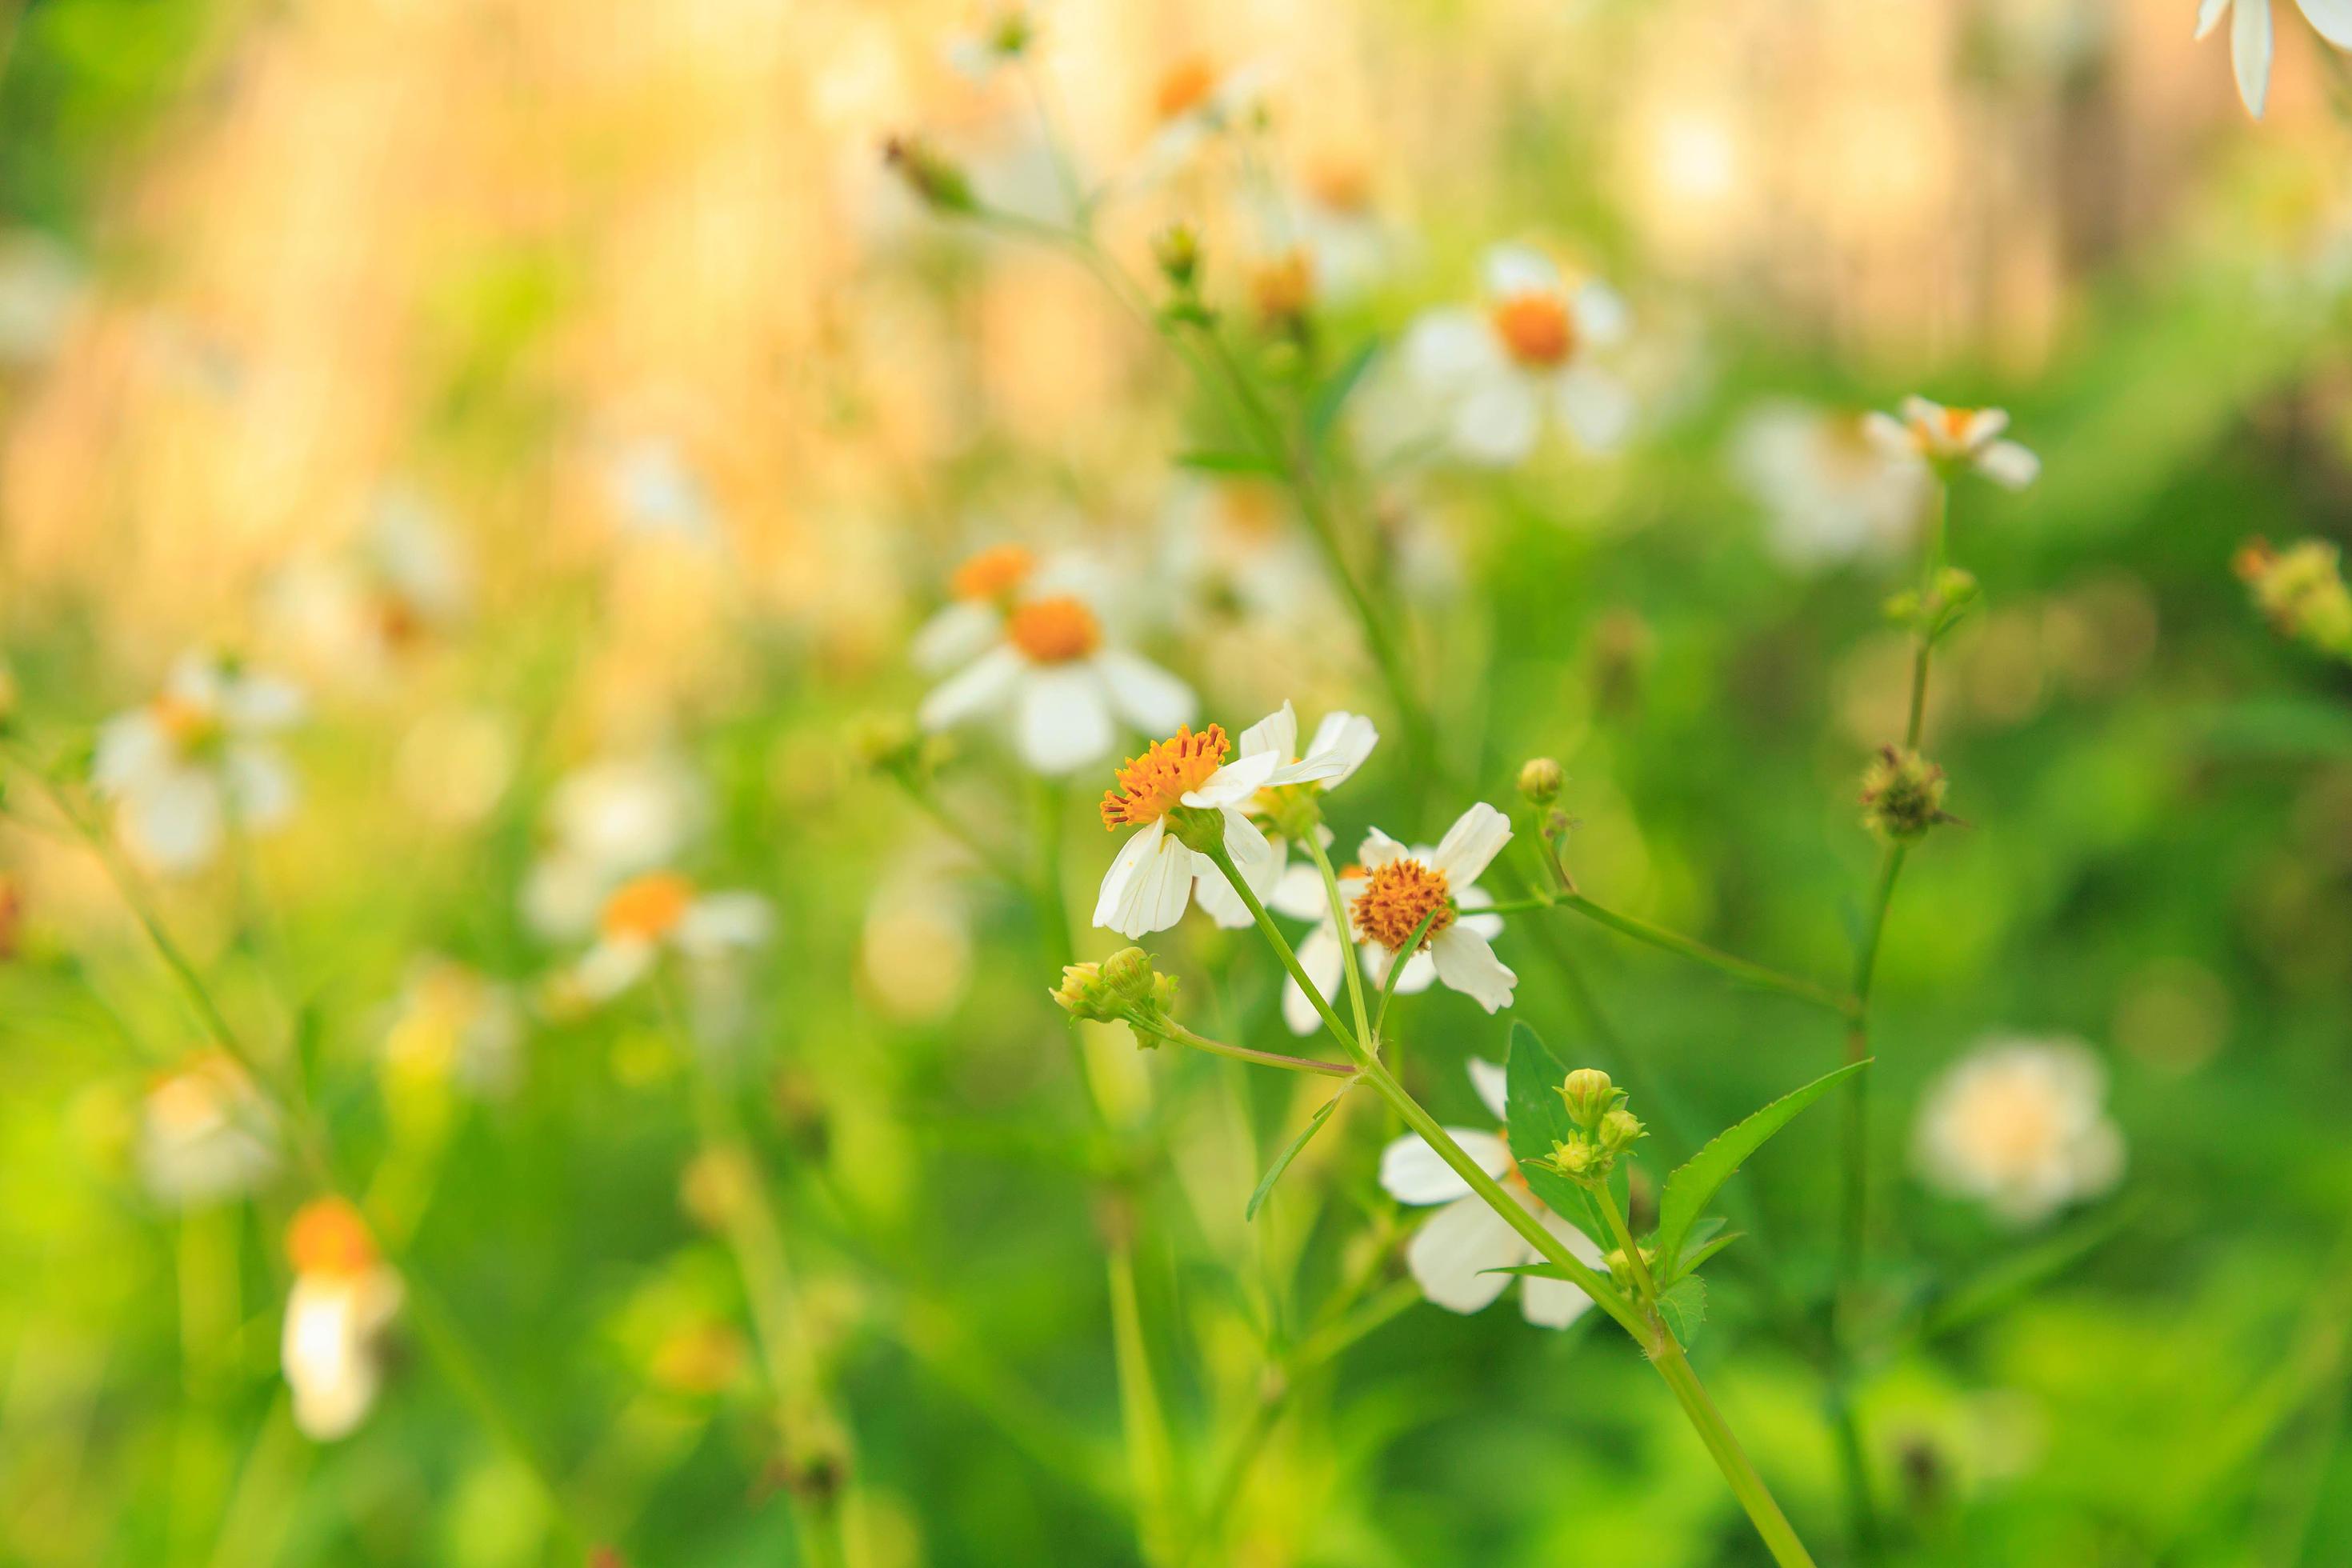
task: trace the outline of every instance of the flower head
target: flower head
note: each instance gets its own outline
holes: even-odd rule
[[[2105,1110],[2105,1074],[2095,1055],[2078,1040],[1999,1037],[1986,1042],[1946,1072],[1928,1090],[1919,1109],[1914,1137],[1914,1162],[1926,1181],[1951,1195],[1986,1203],[2000,1218],[2020,1226],[2038,1222],[2070,1203],[2098,1195],[2112,1187],[2122,1174],[2125,1154],[2122,1134]]]
[[[2038,458],[2018,443],[2000,438],[2010,421],[2005,410],[1948,407],[1916,395],[1905,398],[1900,417],[1875,411],[1865,416],[1865,427],[1872,441],[1891,457],[1923,464],[1945,477],[1970,468],[2009,489],[2021,489],[2032,483],[2041,469]]]
[[[294,775],[271,738],[301,717],[303,700],[294,686],[217,653],[189,653],[173,665],[162,691],[147,705],[113,717],[99,731],[92,766],[93,789],[119,805],[126,840],[143,860],[164,871],[187,873],[212,859],[228,831],[258,832],[273,829],[290,816],[299,793]]]
[[[748,891],[704,892],[689,879],[673,870],[656,869],[622,882],[606,899],[599,919],[597,939],[573,970],[572,980],[579,994],[591,1001],[608,1000],[645,978],[666,953],[701,963],[718,963],[764,945],[773,932],[773,910],[766,900]]]
[[[1790,402],[1775,401],[1759,405],[1744,416],[1734,437],[1729,460],[1738,479],[1763,507],[1769,521],[1768,542],[1775,555],[1793,568],[1817,570],[1853,557],[1891,551],[1916,531],[1922,499],[1923,469],[1906,454],[1894,455],[1872,437],[1865,416]]]
[[[2352,595],[2342,575],[2336,546],[2321,540],[2308,538],[2278,552],[2259,537],[2242,546],[2233,558],[2233,568],[2250,588],[2258,608],[2281,634],[2341,658],[2352,658]]]
[[[147,1188],[159,1201],[175,1207],[193,1207],[252,1192],[278,1169],[277,1122],[267,1102],[244,1070],[224,1053],[204,1053],[152,1086],[144,1101],[141,1120],[139,1163]]]
[[[1430,1302],[1459,1313],[1477,1312],[1501,1296],[1516,1277],[1501,1270],[1538,1261],[1540,1255],[1417,1134],[1407,1134],[1384,1148],[1380,1165],[1380,1184],[1395,1200],[1411,1205],[1444,1205],[1416,1232],[1406,1251],[1407,1266]],[[1549,1211],[1529,1191],[1504,1136],[1498,1131],[1449,1127],[1445,1131],[1465,1152],[1583,1262],[1601,1268],[1603,1255],[1580,1230]],[[1529,1323],[1564,1329],[1591,1305],[1581,1289],[1565,1280],[1527,1276],[1522,1289],[1522,1310]],[[1493,1063],[1473,1058],[1468,1071],[1481,1100],[1498,1121],[1505,1118],[1505,1074]]]
[[[1243,759],[1271,753],[1278,766],[1241,809],[1266,829],[1272,864],[1267,889],[1276,888],[1287,865],[1291,839],[1297,832],[1315,831],[1328,844],[1329,833],[1319,826],[1319,797],[1339,787],[1359,770],[1379,741],[1370,719],[1338,710],[1326,714],[1302,750],[1295,710],[1286,700],[1281,708],[1242,732],[1238,753]],[[1216,923],[1234,930],[1248,926],[1253,919],[1236,893],[1221,875],[1202,878],[1196,890],[1202,907]]]
[[[295,1215],[287,1233],[287,1251],[296,1277],[287,1302],[280,1357],[291,1394],[295,1425],[314,1440],[330,1441],[350,1434],[363,1420],[380,1390],[382,1373],[376,1342],[402,1300],[401,1279],[383,1262],[364,1220],[347,1200],[331,1196],[308,1203]]]
[[[674,754],[656,751],[643,755],[605,757],[567,774],[551,792],[544,820],[545,846],[524,884],[522,900],[526,916],[542,935],[575,939],[593,931],[614,889],[634,877],[676,863],[698,837],[709,814],[708,792],[696,773]]]

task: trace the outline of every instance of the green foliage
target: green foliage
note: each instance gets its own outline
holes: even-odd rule
[[[1798,1114],[1839,1085],[1872,1065],[1867,1059],[1841,1068],[1774,1101],[1722,1132],[1668,1178],[1663,1195],[1654,1242],[1661,1258],[1679,1258],[1702,1209],[1745,1161]]]

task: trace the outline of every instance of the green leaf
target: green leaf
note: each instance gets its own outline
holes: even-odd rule
[[[1677,1278],[1694,1275],[1699,1267],[1736,1241],[1742,1238],[1745,1233],[1734,1231],[1725,1233],[1705,1245],[1696,1246],[1686,1245],[1685,1255],[1677,1268]]]
[[[2140,1205],[2122,1201],[1998,1262],[1973,1279],[1944,1294],[1927,1311],[1918,1332],[1929,1340],[1990,1316],[2067,1269],[2137,1220]]]
[[[1245,1206],[1245,1221],[1252,1221],[1278,1180],[1308,1142],[1331,1117],[1347,1092],[1344,1089],[1318,1110],[1301,1131],[1278,1155],[1261,1179]]]
[[[1869,1066],[1867,1058],[1835,1070],[1772,1102],[1717,1137],[1668,1179],[1662,1201],[1655,1246],[1661,1258],[1678,1258],[1705,1205],[1745,1160],[1800,1113],[1836,1086]]]
[[[1349,359],[1318,388],[1308,413],[1307,429],[1310,440],[1319,446],[1327,437],[1348,400],[1380,352],[1381,344],[1377,339],[1369,339],[1359,347]]]
[[[1514,1158],[1522,1162],[1549,1157],[1554,1142],[1566,1141],[1575,1130],[1558,1089],[1567,1074],[1527,1023],[1515,1021],[1510,1030],[1506,1068],[1507,1141]],[[1530,1187],[1550,1210],[1578,1226],[1606,1254],[1613,1245],[1601,1226],[1583,1188],[1551,1171],[1522,1163],[1520,1168]]]
[[[1706,1281],[1691,1276],[1683,1279],[1659,1296],[1657,1303],[1659,1313],[1678,1343],[1687,1347],[1706,1316],[1707,1299]]]
[[[1557,1265],[1545,1260],[1528,1264],[1495,1267],[1480,1270],[1481,1273],[1498,1273],[1548,1279],[1574,1283],[1579,1282]]]
[[[1180,454],[1175,460],[1178,467],[1202,472],[1230,475],[1246,475],[1277,479],[1284,478],[1282,468],[1272,459],[1259,453],[1220,450],[1198,450]]]

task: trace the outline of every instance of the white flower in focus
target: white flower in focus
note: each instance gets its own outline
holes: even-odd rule
[[[603,760],[567,775],[553,791],[546,816],[547,847],[530,872],[521,895],[525,916],[541,935],[558,938],[578,937],[592,930],[609,893],[625,879],[676,862],[699,832],[709,813],[706,791],[692,771],[672,755],[658,754]]]
[[[215,856],[227,829],[261,833],[280,825],[291,813],[299,791],[290,767],[268,737],[296,722],[303,711],[302,697],[293,685],[216,655],[190,653],[175,663],[160,695],[146,706],[115,716],[100,728],[91,768],[94,791],[119,805],[126,841],[145,862],[164,872],[180,873],[198,869]]]
[[[1915,395],[1905,399],[1900,418],[1877,411],[1864,416],[1869,437],[1892,458],[1921,464],[1942,473],[1969,468],[2010,489],[2021,489],[2032,484],[2039,473],[2040,460],[2020,443],[2000,438],[2010,421],[2005,410],[1947,407]]]
[[[398,1275],[383,1263],[364,1221],[346,1200],[331,1197],[312,1201],[297,1213],[288,1230],[287,1249],[296,1276],[289,1296],[281,1340],[281,1360],[297,1426],[313,1441],[333,1441],[355,1430],[374,1404],[382,1382],[378,1340],[401,1303],[403,1289]]]
[[[1292,706],[1286,700],[1281,709],[1242,732],[1236,755],[1241,762],[1263,753],[1272,753],[1285,776],[1244,801],[1239,809],[1255,818],[1269,816],[1282,799],[1276,792],[1286,788],[1323,794],[1337,788],[1360,769],[1378,742],[1378,732],[1370,719],[1337,710],[1326,714],[1302,753],[1298,745],[1297,721]],[[1200,876],[1196,894],[1204,911],[1220,926],[1237,930],[1253,924],[1253,918],[1223,875],[1213,867]],[[1280,888],[1287,861],[1288,841],[1277,831],[1267,835],[1271,865],[1264,889],[1254,880],[1253,888],[1264,900]],[[1318,889],[1321,873],[1309,866]],[[1326,845],[1329,832],[1318,826]]]
[[[1478,1312],[1500,1296],[1515,1279],[1523,1279],[1522,1305],[1527,1321],[1540,1327],[1565,1329],[1592,1304],[1581,1288],[1563,1280],[1496,1271],[1541,1261],[1540,1255],[1467,1184],[1419,1134],[1408,1134],[1385,1147],[1380,1165],[1380,1184],[1395,1200],[1412,1205],[1445,1205],[1416,1232],[1405,1253],[1410,1271],[1430,1302],[1457,1313]],[[1499,1132],[1449,1127],[1445,1131],[1482,1170],[1497,1181],[1580,1261],[1605,1271],[1603,1254],[1580,1230],[1546,1209],[1528,1186],[1504,1137]],[[1498,1121],[1505,1117],[1505,1071],[1491,1062],[1473,1058],[1468,1068],[1478,1095]]]
[[[2264,111],[2273,46],[2270,0],[2235,0],[2231,37],[2233,72],[2242,102],[2252,116],[2259,119]],[[2352,0],[2297,0],[2298,8],[2322,37],[2338,49],[2352,49]],[[2217,26],[2223,14],[2233,10],[2233,0],[2201,0],[2194,36],[2201,41]]]
[[[1420,993],[1436,980],[1469,996],[1491,1014],[1510,1004],[1517,975],[1495,955],[1489,942],[1504,929],[1501,917],[1474,912],[1494,900],[1475,881],[1512,837],[1507,816],[1483,801],[1465,811],[1436,847],[1405,847],[1374,828],[1360,847],[1358,863],[1344,868],[1337,881],[1349,918],[1349,942],[1341,942],[1318,871],[1310,867],[1293,867],[1275,890],[1274,908],[1299,918],[1319,918],[1321,923],[1297,948],[1301,966],[1328,1001],[1336,996],[1349,944],[1364,943],[1363,963],[1374,984],[1384,984],[1398,951],[1433,910],[1436,916],[1395,982],[1398,993]],[[1313,1033],[1320,1016],[1294,980],[1285,992],[1284,1016],[1297,1034]]]
[[[437,955],[418,960],[394,1005],[382,1044],[383,1061],[388,1071],[433,1082],[452,1082],[473,1093],[500,1096],[512,1089],[518,1077],[523,1027],[520,1003],[510,987],[490,981],[472,967]]]
[[[1481,307],[1444,307],[1422,314],[1406,334],[1402,354],[1412,416],[1433,438],[1466,462],[1493,467],[1514,465],[1531,455],[1549,425],[1562,425],[1589,450],[1606,450],[1622,443],[1633,423],[1634,402],[1622,382],[1595,363],[1596,352],[1622,342],[1626,331],[1626,310],[1616,295],[1597,280],[1571,284],[1548,258],[1528,247],[1505,246],[1489,250],[1484,263],[1486,300]]]
[[[1953,1196],[1984,1203],[2002,1218],[2017,1226],[2036,1223],[2070,1203],[2096,1196],[2115,1186],[2124,1170],[2125,1150],[2120,1131],[2105,1111],[2105,1073],[2095,1056],[2078,1040],[2007,1037],[1992,1039],[1949,1069],[1927,1091],[1915,1127],[1914,1163],[1925,1181]]]
[[[274,1115],[248,1076],[226,1055],[215,1052],[200,1056],[184,1068],[156,1082],[143,1100],[141,1121],[138,1160],[145,1184],[157,1201],[175,1208],[194,1207],[249,1193],[258,1187],[278,1167]]]
[[[766,899],[746,891],[701,893],[690,879],[673,872],[656,870],[623,883],[606,900],[598,924],[598,938],[570,976],[579,994],[593,1003],[610,999],[646,978],[666,952],[701,964],[717,963],[763,946],[772,935],[775,916]]]
[[[1054,594],[1010,602],[992,643],[963,668],[933,689],[918,708],[918,721],[926,731],[941,731],[990,712],[1011,710],[1017,750],[1029,767],[1046,775],[1070,773],[1102,760],[1114,747],[1119,720],[1146,733],[1163,733],[1190,720],[1195,701],[1187,685],[1130,651],[1106,646],[1102,625],[1089,601],[1076,594]]]
[[[1259,790],[1335,776],[1342,765],[1337,761],[1287,763],[1271,748],[1226,763],[1231,744],[1221,727],[1213,723],[1196,735],[1184,727],[1125,764],[1099,806],[1105,827],[1138,826],[1105,875],[1091,923],[1135,939],[1175,924],[1189,905],[1196,879],[1223,876],[1213,860],[1182,842],[1170,828],[1169,816],[1179,808],[1217,814],[1223,847],[1255,895],[1264,899],[1279,875],[1280,862],[1267,838],[1242,808]]]
[[[1774,553],[1794,568],[1813,568],[1897,547],[1916,531],[1923,497],[1919,466],[1892,458],[1867,432],[1860,417],[1796,403],[1777,401],[1759,405],[1742,419],[1733,439],[1731,459],[1738,478],[1765,508],[1770,525],[1768,539]]]

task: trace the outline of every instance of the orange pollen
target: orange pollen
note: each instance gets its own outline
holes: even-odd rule
[[[1077,660],[1092,653],[1101,646],[1101,629],[1094,615],[1085,604],[1073,596],[1057,596],[1031,601],[1013,609],[1007,625],[1007,635],[1014,646],[1034,662],[1052,664]]]
[[[209,739],[219,728],[215,715],[205,709],[169,694],[156,697],[149,707],[152,717],[174,744],[184,750],[193,750]]]
[[[694,888],[689,879],[674,872],[656,872],[639,876],[618,888],[605,902],[600,928],[606,938],[656,941],[676,929],[692,901]]]
[[[1419,945],[1423,948],[1456,919],[1446,877],[1415,859],[1399,858],[1376,869],[1351,908],[1351,921],[1358,937],[1391,952],[1402,950],[1426,917],[1431,922]]]
[[[1102,798],[1100,814],[1107,830],[1125,826],[1144,826],[1161,818],[1181,803],[1181,795],[1197,788],[1219,770],[1231,747],[1221,726],[1212,723],[1196,734],[1184,725],[1170,739],[1153,743],[1144,754],[1129,760],[1117,773],[1115,784]]]
[[[1216,72],[1207,60],[1197,57],[1181,62],[1163,75],[1156,88],[1154,102],[1156,114],[1162,121],[1172,120],[1200,106],[1209,98],[1216,84]]]
[[[1032,574],[1036,563],[1033,552],[1014,543],[986,548],[967,558],[956,570],[950,580],[950,592],[956,598],[974,601],[998,599],[1009,594]]]
[[[348,1279],[361,1276],[376,1264],[378,1254],[366,1223],[352,1204],[340,1197],[325,1197],[305,1204],[290,1221],[286,1237],[287,1254],[297,1274],[321,1275]]]
[[[1277,321],[1303,316],[1313,300],[1314,280],[1310,260],[1304,251],[1293,248],[1274,261],[1256,269],[1250,279],[1254,301],[1261,316]]]
[[[1522,363],[1540,367],[1557,366],[1566,362],[1575,347],[1576,334],[1567,304],[1559,296],[1546,292],[1527,292],[1507,297],[1494,307],[1490,315],[1496,331],[1513,357]]]

